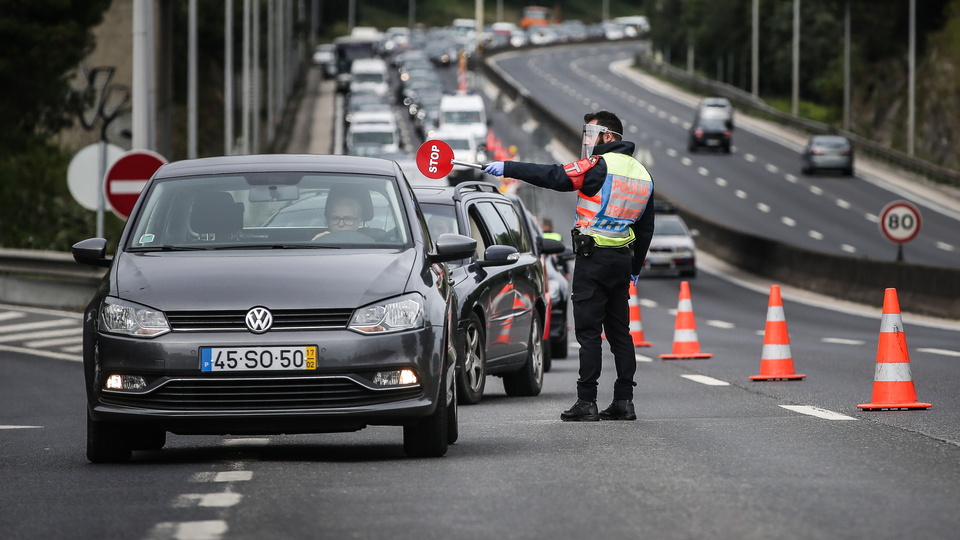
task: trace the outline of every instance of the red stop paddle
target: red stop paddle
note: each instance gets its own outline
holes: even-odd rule
[[[453,159],[454,154],[452,149],[446,142],[439,140],[428,140],[421,145],[418,150],[416,156],[416,161],[419,171],[425,176],[432,179],[438,179],[447,176],[452,170],[454,165],[458,165],[470,167],[483,170],[484,166],[479,164],[460,161]]]

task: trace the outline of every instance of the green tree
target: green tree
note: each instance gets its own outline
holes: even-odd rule
[[[74,122],[81,103],[76,99],[70,99],[70,82],[81,61],[94,46],[91,29],[99,23],[111,0],[0,0],[0,40],[4,48],[0,61],[0,247],[65,250],[75,241],[78,230],[90,230],[93,218],[72,200],[65,181],[69,156],[50,142],[50,136]]]

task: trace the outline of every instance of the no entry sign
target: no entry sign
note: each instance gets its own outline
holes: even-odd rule
[[[104,182],[105,193],[108,201],[116,214],[124,219],[128,218],[144,186],[160,166],[166,163],[165,159],[157,153],[145,150],[132,150],[120,157],[108,170]]]

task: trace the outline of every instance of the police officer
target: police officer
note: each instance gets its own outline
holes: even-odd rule
[[[629,285],[637,281],[654,231],[653,182],[648,172],[633,156],[636,145],[622,140],[622,122],[615,114],[602,110],[584,115],[583,146],[580,160],[566,165],[547,165],[510,161],[488,163],[483,172],[497,176],[506,176],[558,191],[579,191],[575,226],[571,232],[576,256],[572,288],[573,311],[576,337],[580,346],[580,364],[576,404],[560,414],[562,421],[636,420],[636,413],[632,399],[636,366],[635,351],[629,331]],[[596,402],[598,382],[601,371],[601,333],[605,333],[615,359],[617,376],[611,405],[599,413]]]

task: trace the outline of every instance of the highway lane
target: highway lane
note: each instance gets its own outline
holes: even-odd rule
[[[671,296],[677,280],[644,281],[644,324],[654,347],[641,350],[636,398],[639,421],[586,424],[560,423],[559,412],[575,399],[576,361],[558,361],[546,378],[543,394],[534,398],[508,398],[493,380],[481,405],[461,408],[461,438],[443,459],[410,460],[402,456],[400,428],[370,428],[350,434],[254,437],[169,436],[165,450],[137,453],[128,465],[91,465],[85,461],[82,376],[80,363],[13,352],[0,352],[0,483],[0,526],[5,538],[253,539],[258,538],[559,538],[823,538],[947,538],[960,523],[955,509],[960,502],[960,446],[923,432],[926,421],[948,421],[941,415],[956,406],[925,383],[919,358],[915,368],[921,398],[936,404],[930,411],[867,413],[854,408],[869,397],[868,382],[846,390],[844,397],[833,396],[831,377],[843,378],[831,364],[842,364],[859,379],[871,376],[866,357],[853,362],[836,347],[794,334],[796,363],[809,378],[796,382],[752,383],[744,379],[757,370],[764,295],[724,289],[707,273],[694,283],[693,300],[703,349],[715,353],[708,361],[662,361],[655,354],[669,349]],[[834,316],[785,302],[788,321],[811,318],[829,326]],[[718,315],[709,309],[713,295],[740,297],[744,309]],[[831,335],[869,340],[871,322],[866,320]],[[609,401],[614,372],[608,355],[601,381],[600,400]],[[835,416],[818,409],[790,409],[796,406],[830,408]],[[910,327],[911,344],[924,340]]]
[[[496,57],[497,64],[536,98],[550,103],[574,130],[581,124],[583,111],[601,107],[616,111],[625,119],[627,138],[635,140],[657,183],[657,190],[704,217],[756,234],[822,252],[892,261],[896,255],[896,247],[880,235],[877,216],[885,203],[905,197],[920,205],[925,224],[919,238],[905,247],[907,262],[951,267],[960,265],[960,254],[956,248],[957,212],[942,198],[930,200],[882,183],[875,165],[859,167],[855,179],[828,175],[808,177],[799,174],[799,138],[768,140],[767,128],[758,127],[742,113],[737,116],[732,155],[687,152],[686,139],[695,99],[674,88],[652,92],[638,84],[636,75],[623,75],[624,66],[638,49],[637,43],[575,46],[528,51]]]

